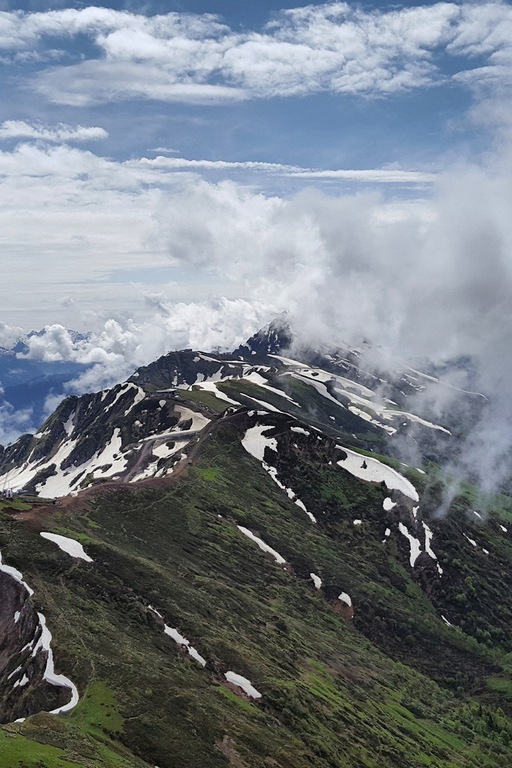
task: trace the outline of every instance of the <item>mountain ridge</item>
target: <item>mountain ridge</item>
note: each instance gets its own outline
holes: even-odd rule
[[[145,472],[158,472],[169,458],[187,443],[184,439],[188,419],[194,429],[228,406],[260,407],[284,412],[311,423],[316,426],[349,441],[349,445],[370,448],[369,435],[383,453],[394,450],[390,437],[396,435],[414,453],[418,440],[424,455],[441,460],[449,450],[448,437],[454,425],[442,426],[408,410],[410,400],[415,408],[423,388],[421,374],[404,371],[388,381],[358,366],[359,352],[342,350],[320,354],[303,346],[300,361],[277,354],[286,350],[292,341],[292,333],[286,316],[280,316],[231,354],[195,352],[191,350],[172,352],[137,370],[127,381],[101,393],[65,399],[31,441],[25,436],[3,450],[0,460],[0,482],[19,488],[23,486],[51,495],[76,490],[78,484],[129,472],[133,481],[141,476],[131,472],[143,452],[149,456],[147,440],[158,441],[151,466],[146,462]],[[481,406],[480,395],[460,392],[472,416]],[[70,481],[61,483],[50,479],[62,471]],[[40,456],[58,457],[56,462],[40,462]],[[69,470],[72,466],[82,466],[82,473]]]
[[[512,498],[495,495],[486,521],[475,488],[463,486],[445,518],[436,518],[446,479],[432,458],[414,468],[389,455],[394,440],[420,442],[425,455],[442,456],[458,438],[456,432],[388,402],[350,372],[358,358],[320,354],[307,362],[270,351],[260,335],[255,356],[250,341],[242,356],[186,351],[166,355],[110,390],[65,400],[37,433],[2,450],[3,482],[40,492],[0,502],[0,550],[4,562],[19,573],[0,572],[13,597],[0,603],[0,647],[7,649],[0,670],[0,747],[6,768],[62,768],[70,759],[84,768],[228,768],[337,768],[508,767],[512,720],[509,653],[512,601],[505,578],[512,560]],[[37,668],[30,666],[39,613],[49,627],[55,668],[78,692],[77,704],[70,686],[44,687],[49,651],[42,648]],[[22,603],[31,622],[17,644],[16,615]],[[414,403],[422,380],[407,375]],[[74,703],[68,713],[45,713]],[[400,388],[401,379],[388,382],[389,391]]]

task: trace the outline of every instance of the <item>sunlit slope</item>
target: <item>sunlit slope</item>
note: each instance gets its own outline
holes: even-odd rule
[[[0,546],[5,561],[21,570],[52,630],[56,668],[77,684],[81,700],[70,715],[29,717],[23,724],[2,726],[0,741],[5,767],[64,766],[70,759],[82,766],[296,766],[479,766],[509,766],[511,726],[507,666],[510,596],[498,574],[509,567],[512,554],[505,509],[484,527],[463,496],[448,521],[431,521],[426,478],[413,470],[391,469],[384,461],[365,468],[333,438],[325,437],[291,417],[244,412],[218,420],[175,482],[158,479],[153,487],[119,486],[60,507],[1,517]],[[80,542],[93,562],[78,560],[38,534],[43,529]],[[369,470],[367,480],[355,476]]]

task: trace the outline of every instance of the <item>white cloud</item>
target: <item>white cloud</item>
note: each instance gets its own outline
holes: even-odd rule
[[[4,322],[0,322],[0,347],[11,348],[15,343],[23,334],[23,330],[19,327],[15,327],[8,325]]]
[[[197,159],[188,159],[181,157],[168,157],[158,156],[155,158],[141,158],[133,163],[148,168],[165,170],[182,169],[186,169],[195,171],[202,170],[225,171],[236,170],[265,171],[275,173],[286,173],[299,172],[305,170],[296,167],[277,163],[250,161],[232,161]]]
[[[154,17],[105,8],[64,9],[40,13],[6,12],[0,14],[0,48],[5,62],[7,55],[48,56],[49,63],[61,54],[62,64],[36,73],[31,85],[53,102],[80,106],[124,99],[149,99],[207,103],[254,98],[316,93],[323,91],[350,94],[385,95],[435,84],[444,78],[439,68],[443,55],[460,57],[459,83],[468,79],[477,56],[483,59],[477,66],[495,74],[511,72],[512,7],[500,2],[462,4],[441,2],[421,7],[368,10],[339,1],[284,11],[261,31],[234,32],[213,16],[171,13]],[[79,35],[86,36],[102,54],[92,58],[86,50],[71,53],[68,45]],[[53,49],[46,51],[46,41],[51,38]],[[63,50],[54,49],[60,39]]]
[[[51,102],[79,107],[128,99],[155,100],[205,105],[209,104],[243,100],[248,96],[243,89],[226,85],[195,82],[189,78],[181,79],[175,73],[157,65],[123,61],[91,60],[72,66],[55,68],[46,70],[35,80],[34,87]]]
[[[33,327],[64,316],[73,326],[80,312],[91,308],[115,314],[126,309],[127,304],[140,308],[141,292],[154,289],[144,285],[144,276],[136,277],[134,286],[123,275],[128,271],[147,273],[151,284],[151,270],[166,269],[180,261],[169,259],[166,230],[169,216],[179,230],[173,249],[186,261],[188,249],[195,248],[204,255],[204,265],[215,258],[208,251],[210,242],[222,242],[227,212],[233,211],[230,223],[239,240],[237,260],[242,258],[255,235],[263,243],[270,238],[265,231],[267,211],[284,205],[284,201],[228,184],[211,185],[201,182],[198,174],[203,172],[259,174],[263,182],[266,176],[289,175],[302,181],[304,177],[373,182],[424,183],[432,178],[423,172],[375,169],[318,171],[272,163],[190,160],[163,156],[116,162],[79,148],[38,144],[20,143],[13,150],[0,152],[0,244],[3,256],[3,280],[10,286],[3,303],[4,317],[23,317],[22,322]],[[217,286],[209,273],[184,284],[164,287],[176,299],[188,294],[191,300],[200,300],[211,293],[240,294],[241,287],[235,269],[232,286]],[[246,206],[237,199],[251,201],[250,208],[262,208],[262,232],[254,235],[252,220],[246,221]],[[197,216],[199,220],[196,233],[186,222]],[[281,238],[286,249],[287,230],[283,228]],[[165,283],[173,278],[169,275],[160,279]],[[218,213],[212,215],[212,204]]]
[[[170,301],[162,294],[153,294],[147,298],[152,315],[144,321],[127,320],[123,322],[111,319],[106,321],[101,329],[78,341],[60,324],[48,325],[41,334],[27,338],[28,352],[25,356],[31,359],[51,362],[64,360],[94,365],[68,387],[74,391],[95,391],[123,380],[141,366],[172,350],[186,348],[229,351],[242,343],[274,315],[276,308],[260,301],[230,300],[225,298],[197,303],[192,302],[184,303]]]
[[[25,121],[17,120],[7,120],[0,124],[0,140],[18,138],[33,139],[56,143],[89,141],[103,139],[108,137],[107,131],[101,127],[93,126],[88,127],[79,125],[73,127],[65,124],[59,124],[55,126],[45,126],[40,123],[29,123]]]
[[[347,169],[297,170],[290,173],[290,176],[307,179],[328,180],[335,180],[357,182],[375,183],[426,184],[435,182],[437,174],[420,171],[414,171],[395,168],[389,168],[385,169]]]
[[[394,168],[380,169],[307,169],[295,166],[276,163],[252,161],[232,161],[197,159],[188,159],[180,157],[172,158],[158,156],[154,158],[141,158],[136,161],[132,161],[132,165],[161,170],[184,169],[194,171],[254,171],[288,176],[294,178],[324,180],[334,180],[373,183],[430,183],[435,181],[436,175],[432,173]]]
[[[17,410],[7,402],[0,405],[0,445],[6,445],[16,440],[19,435],[25,433],[33,433],[37,427],[33,422],[33,414],[31,409]]]
[[[304,329],[326,338],[333,329],[348,340],[366,336],[403,353],[441,356],[469,352],[482,353],[500,331],[497,318],[505,316],[506,298],[512,292],[512,263],[505,255],[512,252],[512,226],[507,212],[512,201],[512,189],[505,174],[498,180],[479,168],[471,168],[441,177],[439,194],[422,206],[403,203],[398,216],[396,203],[388,216],[386,201],[374,193],[332,197],[313,190],[302,192],[288,200],[264,197],[227,182],[216,185],[196,183],[171,199],[172,216],[161,220],[171,258],[190,267],[220,270],[226,278],[242,283],[256,296],[266,296],[274,303],[293,307]]]

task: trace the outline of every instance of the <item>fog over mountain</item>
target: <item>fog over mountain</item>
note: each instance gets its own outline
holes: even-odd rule
[[[218,280],[241,285],[247,298],[196,303],[172,302],[162,293],[153,293],[145,298],[153,316],[141,321],[120,318],[108,321],[86,341],[74,343],[65,329],[56,323],[28,341],[27,357],[37,360],[70,360],[91,365],[75,385],[76,391],[91,391],[121,380],[137,367],[174,348],[229,350],[235,347],[278,311],[287,308],[298,339],[310,345],[347,343],[358,346],[367,339],[366,355],[378,352],[378,361],[430,360],[435,363],[470,355],[476,368],[471,382],[465,381],[465,372],[451,372],[452,384],[475,387],[490,397],[489,409],[456,463],[477,472],[484,487],[493,486],[508,469],[512,412],[507,392],[511,369],[509,354],[512,330],[508,315],[512,293],[512,180],[508,143],[502,138],[484,162],[462,164],[441,174],[431,199],[389,202],[376,192],[341,195],[307,189],[287,199],[259,193],[231,182],[213,184],[200,180],[173,194],[166,203],[173,216],[161,216],[158,229],[172,263],[217,275]],[[444,390],[447,402],[440,402],[430,404],[440,413],[450,407],[454,391]]]

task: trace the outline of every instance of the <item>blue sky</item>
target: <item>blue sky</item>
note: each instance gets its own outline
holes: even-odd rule
[[[390,5],[348,5],[346,12],[336,17],[331,10],[342,3],[316,4],[317,15],[305,20],[286,17],[281,10],[303,8],[306,3],[176,2],[145,4],[101,4],[105,10],[118,9],[118,18],[76,21],[77,34],[66,34],[66,16],[51,25],[51,14],[34,14],[42,31],[17,41],[19,48],[10,51],[1,73],[8,87],[2,110],[2,119],[99,124],[109,132],[101,145],[102,152],[119,159],[149,154],[159,146],[185,158],[236,161],[254,160],[319,168],[438,167],[444,154],[479,140],[479,130],[463,118],[472,100],[471,89],[455,83],[450,75],[476,68],[485,59],[446,53],[446,35],[456,5],[432,5],[420,19],[405,19],[418,2],[390,13]],[[190,56],[172,62],[172,41],[179,36],[167,20],[184,11],[197,14],[198,30],[185,30],[184,38],[191,44]],[[192,74],[189,69],[205,41],[210,41],[212,51],[199,53],[205,64]],[[163,29],[144,29],[144,21],[161,14]],[[220,31],[205,20],[205,13],[217,15],[226,28]],[[420,31],[418,45],[407,51],[405,35]],[[46,4],[34,3],[9,3],[9,8],[44,8]],[[436,22],[440,27],[438,35],[420,34]],[[52,6],[60,13],[76,5],[57,3]],[[347,27],[347,40],[336,39],[336,30]],[[232,57],[227,67],[219,66],[217,56]],[[322,50],[322,37],[326,28],[332,38]],[[144,81],[130,93],[134,75]],[[143,48],[152,43],[163,43],[160,50]],[[352,67],[343,85],[335,81]],[[39,61],[23,61],[36,51]],[[379,49],[379,41],[387,34],[391,38]],[[209,95],[201,91],[201,85],[213,88]],[[146,89],[143,74],[152,80]],[[418,67],[419,52],[426,60]],[[346,56],[346,67],[338,64]]]
[[[512,4],[508,2],[384,3],[225,1],[79,3],[0,0],[0,244],[4,280],[0,319],[4,340],[22,329],[54,324],[95,330],[103,348],[133,349],[159,328],[162,346],[229,344],[280,309],[288,308],[318,332],[334,322],[337,334],[383,336],[382,328],[402,346],[421,336],[427,350],[447,321],[454,326],[446,351],[454,351],[454,338],[470,338],[466,299],[476,289],[459,280],[461,272],[481,282],[474,242],[491,243],[497,270],[510,270],[501,263],[512,242],[512,227],[509,223],[511,138]],[[417,284],[443,288],[458,313],[421,333],[413,322],[419,300],[410,301]],[[354,323],[355,308],[365,307],[365,328]],[[491,285],[485,294],[491,307],[496,298]],[[470,265],[461,260],[463,253],[473,255]],[[423,306],[437,299],[427,292]]]

